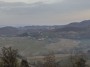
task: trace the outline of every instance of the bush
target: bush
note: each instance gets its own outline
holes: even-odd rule
[[[5,47],[2,48],[1,56],[2,66],[5,67],[17,67],[17,59],[18,51],[13,49],[10,47],[7,48]]]

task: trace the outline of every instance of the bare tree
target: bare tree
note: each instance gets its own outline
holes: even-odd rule
[[[11,48],[13,47],[7,47],[9,48],[3,47],[2,49],[1,56],[1,60],[3,63],[3,67],[17,67],[17,59],[18,51],[13,49]]]
[[[21,67],[29,67],[28,61],[24,59],[22,59],[20,66]]]
[[[57,67],[56,58],[55,60],[55,56],[52,52],[52,55],[51,53],[47,55],[44,57],[44,67]]]
[[[79,51],[73,50],[75,51],[71,53],[70,58],[72,67],[86,67],[86,58],[85,54],[81,51]]]
[[[86,67],[86,60],[83,58],[81,57],[77,59],[76,64],[77,67]]]

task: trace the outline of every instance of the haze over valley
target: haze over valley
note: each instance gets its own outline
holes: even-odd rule
[[[1,47],[6,46],[11,46],[20,50],[20,53],[25,56],[36,55],[43,55],[47,53],[49,52],[47,51],[53,51],[57,54],[69,54],[70,52],[71,51],[75,49],[76,48],[77,48],[81,51],[84,51],[86,54],[90,49],[90,45],[89,47],[90,41],[89,43],[90,39],[90,20],[85,20],[81,22],[76,23],[78,22],[68,24],[66,25],[62,25],[46,26],[38,26],[40,25],[34,26],[36,25],[32,26],[16,27],[11,26],[1,27],[0,30],[0,45]]]
[[[0,0],[0,67],[90,67],[90,0]]]

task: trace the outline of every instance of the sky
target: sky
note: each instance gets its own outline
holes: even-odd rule
[[[0,0],[0,26],[19,26],[34,25],[62,25],[67,24],[73,22],[79,22],[85,20],[90,20],[90,0]]]

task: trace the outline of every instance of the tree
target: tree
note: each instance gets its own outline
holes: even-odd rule
[[[17,58],[18,52],[19,51],[12,49],[12,47],[7,47],[9,48],[3,47],[2,49],[1,56],[1,60],[3,64],[3,67],[17,67]]]
[[[29,65],[27,61],[27,60],[22,59],[20,66],[21,67],[29,67]]]
[[[73,67],[86,67],[86,55],[81,51],[77,51],[75,50],[71,53],[70,58],[72,66]]]
[[[86,60],[83,58],[78,58],[78,60],[76,62],[76,66],[79,67],[85,67],[86,65]]]
[[[44,67],[57,67],[57,64],[55,59],[55,55],[53,54],[49,54],[45,56],[44,59]]]
[[[24,33],[23,33],[17,36],[24,37],[28,37],[30,35],[26,32]]]

